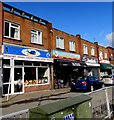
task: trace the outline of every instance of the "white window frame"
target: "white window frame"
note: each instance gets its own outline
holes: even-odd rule
[[[103,57],[103,53],[101,49],[99,52],[99,56],[102,57]]]
[[[56,48],[64,49],[64,38],[62,37],[56,36]]]
[[[85,44],[83,44],[83,54],[88,54],[88,46]]]
[[[107,59],[107,52],[105,50],[104,54],[104,58]]]
[[[31,29],[31,39],[31,43],[39,44],[42,45],[42,31],[33,29]],[[33,34],[35,36],[32,37]],[[40,32],[40,36],[39,34]],[[36,36],[36,40],[35,38]]]
[[[95,51],[94,47],[91,47],[91,55],[94,56],[95,55]]]
[[[7,37],[5,34],[5,26],[4,29],[4,37],[10,38],[13,39],[20,40],[20,25],[16,23],[7,21],[4,22],[4,27],[6,22],[7,23],[9,24],[9,35]],[[13,36],[15,37],[11,37],[11,28],[15,28],[13,29],[17,30],[18,33],[15,35]],[[16,28],[16,26],[17,26],[17,27]]]
[[[72,51],[76,51],[75,42],[76,41],[70,40],[69,43],[69,50]]]

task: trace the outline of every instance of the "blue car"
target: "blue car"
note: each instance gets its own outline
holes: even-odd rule
[[[94,76],[88,76],[84,77],[78,77],[75,81],[74,79],[71,83],[71,91],[91,91],[104,87],[104,82],[103,81],[98,79]]]

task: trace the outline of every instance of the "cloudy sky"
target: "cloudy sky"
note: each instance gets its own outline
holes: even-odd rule
[[[58,29],[73,35],[80,34],[83,39],[93,42],[97,41],[100,45],[107,46],[109,45],[112,46],[112,2],[7,2],[8,4],[13,6],[17,8],[25,11],[34,15],[42,18],[51,22],[52,22],[54,28]]]

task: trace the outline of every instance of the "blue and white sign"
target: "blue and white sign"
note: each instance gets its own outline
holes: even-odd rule
[[[71,114],[64,116],[64,120],[74,120],[74,113],[71,113]]]
[[[51,58],[51,54],[48,52],[42,50],[38,50],[27,48],[29,49],[25,48],[24,48],[17,46],[4,45],[4,54],[8,54],[17,55],[25,56],[36,57]]]

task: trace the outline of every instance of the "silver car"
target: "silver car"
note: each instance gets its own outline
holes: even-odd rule
[[[102,79],[105,85],[113,85],[114,83],[114,77],[113,79],[112,75],[105,75],[107,76],[103,76]]]

